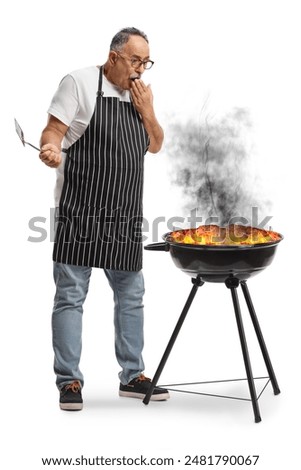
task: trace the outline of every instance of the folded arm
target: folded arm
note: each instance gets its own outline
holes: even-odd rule
[[[134,80],[131,89],[131,95],[133,103],[138,112],[140,113],[143,124],[148,134],[150,139],[150,143],[148,151],[152,153],[157,153],[161,149],[163,142],[164,137],[164,133],[162,128],[159,123],[156,117],[153,105],[153,96],[152,91],[150,85],[146,86],[143,81],[139,79],[140,80]]]

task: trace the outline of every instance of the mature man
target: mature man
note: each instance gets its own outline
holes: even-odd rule
[[[142,238],[141,233],[142,209],[143,169],[144,156],[146,152],[156,153],[162,148],[163,132],[154,112],[152,90],[141,79],[142,74],[154,64],[150,59],[147,35],[135,28],[124,28],[113,37],[106,63],[102,66],[93,66],[73,72],[63,79],[51,102],[47,127],[42,131],[40,159],[48,166],[57,169],[57,179],[55,197],[58,210],[56,221],[56,235],[53,254],[56,289],[52,319],[53,345],[55,356],[54,368],[56,375],[56,383],[60,391],[60,408],[66,410],[81,410],[83,405],[81,391],[84,381],[79,365],[81,353],[82,323],[83,304],[87,294],[92,267],[102,268],[114,293],[115,350],[117,359],[121,367],[119,396],[144,398],[151,381],[144,376],[143,350],[143,301],[144,287],[142,270]],[[164,400],[170,397],[167,390],[156,387],[152,399]]]

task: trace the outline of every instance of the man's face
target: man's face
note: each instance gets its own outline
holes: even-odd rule
[[[114,83],[123,89],[130,89],[131,87],[133,77],[141,78],[141,77],[145,70],[143,64],[139,61],[144,61],[149,59],[149,47],[147,42],[140,36],[130,36],[129,41],[125,44],[120,52],[110,52],[115,55],[115,60],[113,72],[114,74]],[[137,64],[132,64],[133,59],[138,59]]]

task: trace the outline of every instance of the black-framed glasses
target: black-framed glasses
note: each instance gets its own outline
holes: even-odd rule
[[[149,70],[154,64],[154,61],[150,60],[151,59],[143,60],[136,58],[131,58],[116,51],[117,55],[121,56],[120,57],[130,61],[132,66],[135,68],[139,68],[142,64],[145,70]]]

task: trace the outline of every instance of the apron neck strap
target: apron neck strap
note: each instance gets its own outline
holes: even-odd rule
[[[103,94],[102,88],[103,72],[103,66],[100,66],[99,76],[98,85],[98,89],[97,94],[98,98],[100,95],[102,98]]]

